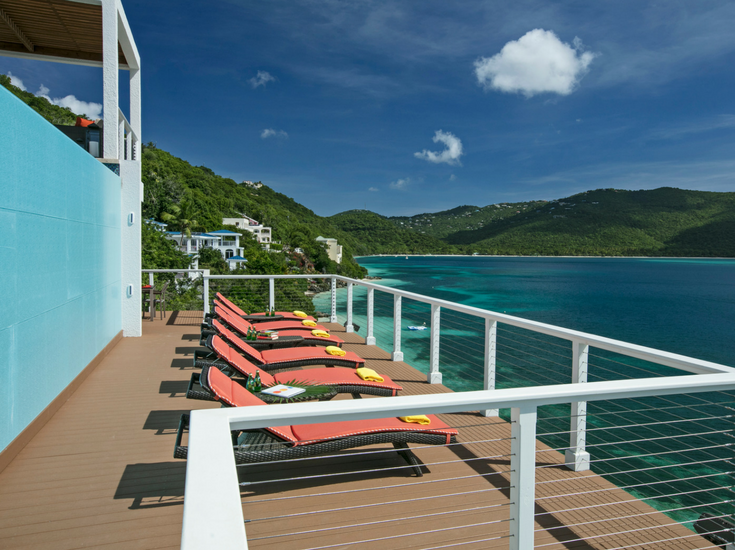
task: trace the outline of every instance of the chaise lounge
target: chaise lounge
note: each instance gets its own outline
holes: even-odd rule
[[[334,388],[336,393],[350,393],[355,398],[359,398],[361,394],[381,396],[394,396],[403,388],[394,382],[386,375],[381,375],[382,382],[361,379],[356,370],[343,368],[315,368],[296,371],[291,370],[283,371],[273,374],[263,371],[259,374],[263,385],[268,386],[279,384],[303,384],[329,386]],[[187,397],[198,398],[207,398],[198,392],[192,391],[193,383],[198,382],[206,392],[212,394],[211,390],[206,384],[205,368],[216,367],[221,370],[230,369],[244,377],[254,376],[259,367],[253,364],[238,353],[218,336],[208,338],[208,345],[213,351],[221,362],[200,362],[202,369],[202,374],[194,373]]]
[[[457,430],[450,427],[433,415],[428,415],[431,424],[425,426],[404,422],[396,418],[271,427],[260,430],[233,433],[233,449],[237,465],[303,458],[328,454],[340,450],[390,442],[399,454],[408,462],[417,476],[422,477],[421,463],[409,448],[407,443],[415,443],[423,445],[446,445],[456,443]],[[207,382],[218,400],[227,406],[240,407],[266,405],[263,401],[249,392],[217,369],[209,369]],[[182,445],[183,434],[188,429],[189,415],[184,414],[181,418],[175,443],[174,458],[186,459],[189,449]]]
[[[253,313],[248,314],[219,292],[214,296],[223,304],[234,313],[238,316],[253,322],[261,322],[261,318],[265,323],[269,320],[274,321],[273,317],[280,318],[279,320],[290,320],[299,321],[306,320],[317,321],[313,316],[303,315],[298,315],[294,312],[282,311],[274,311],[272,316],[266,316],[266,312]]]

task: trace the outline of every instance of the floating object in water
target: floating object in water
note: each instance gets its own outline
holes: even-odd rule
[[[407,326],[407,329],[410,330],[415,331],[428,330],[428,327],[426,326]]]

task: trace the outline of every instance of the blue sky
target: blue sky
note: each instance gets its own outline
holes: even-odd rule
[[[735,192],[735,2],[714,0],[641,2],[447,1],[223,0],[210,2],[124,0],[124,6],[142,58],[143,104],[143,138],[196,165],[204,165],[237,181],[259,180],[325,216],[360,207],[386,215],[405,215],[442,210],[461,205],[558,198],[595,188],[651,189],[663,186]],[[10,73],[32,92],[45,85],[49,97],[101,103],[101,70],[0,57],[0,72]]]

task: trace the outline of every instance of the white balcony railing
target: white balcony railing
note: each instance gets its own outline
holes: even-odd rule
[[[329,276],[329,321],[343,321],[348,332],[354,331],[358,309],[367,345],[380,343],[391,349],[394,362],[402,360],[403,318],[426,319],[428,332],[427,375],[428,383],[442,383],[444,363],[467,365],[482,373],[481,390],[405,397],[201,411],[191,413],[182,548],[190,549],[211,547],[246,548],[247,544],[230,434],[231,430],[416,414],[480,411],[486,416],[498,416],[500,409],[510,409],[511,428],[509,548],[533,549],[536,475],[536,437],[557,441],[568,434],[569,447],[559,446],[568,468],[578,471],[601,467],[625,456],[629,459],[656,439],[698,438],[700,442],[685,449],[698,455],[689,465],[724,463],[726,468],[701,477],[731,475],[731,461],[711,454],[732,448],[732,401],[719,400],[725,413],[672,417],[674,406],[694,411],[698,405],[687,405],[666,396],[735,391],[735,368],[602,337],[343,277]],[[299,279],[316,279],[312,276],[204,276],[203,309],[208,313],[214,292],[221,287],[232,298],[238,281],[267,282],[268,307],[275,307],[289,284],[301,295],[304,287],[296,285]],[[605,423],[609,411],[600,413],[592,429],[587,426],[587,403],[637,403],[638,420],[630,425]],[[662,437],[645,436],[614,441],[620,450],[632,445],[637,449],[606,454],[606,446],[612,445],[609,434],[620,429],[629,431],[662,430]],[[539,410],[566,404],[571,406],[565,429],[557,418],[539,416]],[[495,389],[508,370],[529,382],[523,387]],[[604,428],[604,441],[596,441],[592,458],[588,449],[589,440]],[[691,432],[682,431],[677,423],[691,422]],[[683,453],[663,450],[662,455]],[[346,287],[337,291],[338,282]]]
[[[121,160],[138,160],[136,157],[136,152],[139,147],[139,139],[122,111],[118,107],[118,142],[119,146],[118,158]]]

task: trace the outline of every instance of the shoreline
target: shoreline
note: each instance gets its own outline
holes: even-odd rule
[[[369,255],[353,256],[353,259],[363,258],[384,257],[443,257],[486,258],[585,258],[608,259],[654,259],[677,260],[735,260],[735,257],[699,257],[677,256],[673,257],[667,256],[608,256],[566,255],[492,255],[486,254],[482,255],[462,254],[375,254]]]

